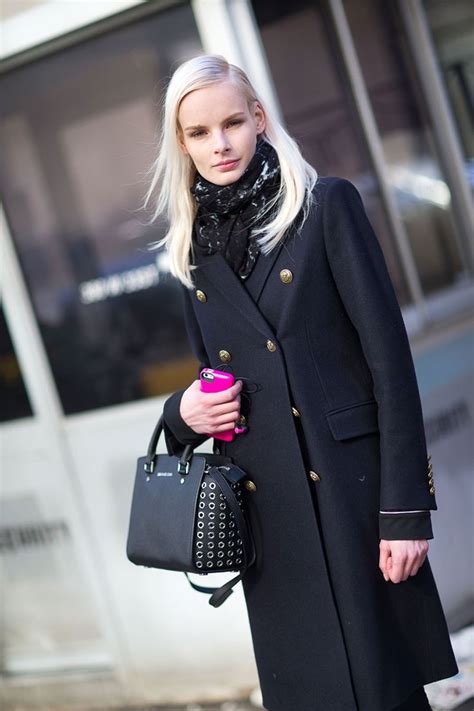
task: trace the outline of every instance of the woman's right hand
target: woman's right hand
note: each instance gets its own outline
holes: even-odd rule
[[[189,427],[199,434],[220,432],[235,428],[240,414],[240,406],[242,381],[238,380],[228,389],[213,393],[201,391],[201,384],[198,378],[183,392],[180,403],[180,415]]]

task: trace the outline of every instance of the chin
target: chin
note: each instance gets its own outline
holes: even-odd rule
[[[244,171],[240,169],[236,171],[232,171],[228,173],[219,173],[208,179],[218,185],[223,186],[229,185],[235,182],[242,176]]]
[[[221,178],[221,179],[217,184],[221,186],[226,186],[231,184],[235,182],[239,179],[240,176],[226,176],[226,178]]]

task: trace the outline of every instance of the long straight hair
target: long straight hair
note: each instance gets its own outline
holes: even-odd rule
[[[230,80],[242,91],[250,108],[251,102],[258,101],[266,117],[266,128],[261,135],[277,152],[281,173],[280,189],[269,205],[269,210],[275,207],[274,217],[264,225],[253,229],[251,235],[259,236],[258,243],[262,252],[266,254],[276,246],[302,210],[302,224],[307,218],[313,199],[313,189],[318,177],[316,170],[304,159],[296,142],[287,132],[270,109],[265,106],[242,69],[230,63],[221,55],[208,54],[197,56],[183,63],[174,72],[168,85],[162,107],[162,121],[157,155],[146,175],[152,175],[142,208],[146,209],[158,185],[159,189],[153,213],[148,224],[152,224],[161,216],[166,217],[170,228],[162,239],[147,245],[150,250],[166,245],[170,272],[188,288],[194,288],[191,272],[196,268],[191,262],[192,228],[197,209],[195,200],[190,190],[197,171],[189,155],[182,154],[178,142],[179,125],[178,116],[180,102],[192,91]]]

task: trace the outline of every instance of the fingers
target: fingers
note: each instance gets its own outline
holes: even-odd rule
[[[423,540],[391,541],[380,540],[380,557],[379,566],[383,574],[386,581],[397,583],[407,580],[409,576],[414,576],[418,571],[425,561],[429,546],[428,541]]]
[[[410,572],[409,568],[410,560],[402,546],[392,545],[395,542],[380,540],[380,550],[379,567],[386,581],[391,580],[397,582],[407,578]]]
[[[209,412],[211,431],[216,432],[224,431],[233,428],[236,424],[240,414],[242,381],[238,380],[230,387],[223,391],[215,393],[205,393],[205,397],[203,400],[203,405]]]
[[[395,554],[392,554],[392,567],[389,576],[390,580],[395,583],[398,583],[405,579],[409,576],[405,572],[405,567],[406,561],[403,553],[399,553],[395,552]]]
[[[229,402],[235,399],[240,393],[243,386],[241,380],[237,380],[231,387],[219,392],[211,393],[206,393],[209,403],[215,406],[220,404]]]
[[[410,577],[416,575],[419,569],[420,569],[424,562],[428,553],[429,545],[427,540],[414,541],[417,545],[417,555],[414,560],[410,569],[409,573]]]
[[[380,547],[379,566],[380,570],[381,570],[385,580],[389,581],[388,568],[387,566],[390,555],[390,548],[387,544],[387,542],[382,540],[380,543]]]
[[[233,410],[233,411],[217,420],[213,419],[212,431],[215,432],[225,431],[226,430],[235,428],[237,422],[240,415],[239,410]]]

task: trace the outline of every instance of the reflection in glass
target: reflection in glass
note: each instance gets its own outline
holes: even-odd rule
[[[440,67],[448,94],[464,154],[469,170],[471,188],[474,187],[474,23],[474,5],[471,0],[452,0],[448,3],[443,0],[424,0],[424,5]]]
[[[343,70],[334,31],[327,12],[326,3],[303,0],[290,4],[263,0],[253,0],[252,4],[259,27],[273,80],[288,130],[297,140],[306,158],[316,169],[321,176],[330,175],[345,177],[351,180],[359,190],[369,217],[382,247],[387,264],[400,304],[406,304],[410,299],[397,248],[389,228],[363,136],[346,77]]]
[[[2,306],[0,304],[0,422],[5,422],[26,417],[31,417],[33,413],[31,407],[25,387],[19,365],[10,336]]]
[[[111,660],[106,650],[102,633],[97,623],[88,584],[80,567],[71,531],[64,514],[64,501],[60,502],[55,515],[51,513],[51,502],[57,501],[58,481],[53,487],[47,476],[42,476],[41,493],[35,492],[25,484],[21,495],[3,495],[0,499],[0,554],[5,584],[3,588],[0,623],[1,640],[0,671],[11,674],[43,671],[68,667],[80,667],[86,662],[111,666]]]
[[[202,50],[190,5],[185,5],[157,13],[6,73],[0,79],[3,100],[0,118],[2,161],[0,169],[0,186],[4,208],[66,415],[173,391],[193,380],[197,368],[186,338],[179,285],[169,274],[164,253],[150,252],[146,246],[163,236],[164,225],[147,226],[139,210],[147,185],[144,177],[152,159],[159,130],[159,102],[169,76],[180,62]]]
[[[423,291],[427,294],[461,282],[465,276],[456,240],[449,188],[441,171],[426,109],[422,99],[423,94],[413,70],[396,9],[396,3],[387,3],[380,0],[345,0],[344,4],[372,108],[382,143],[387,170],[387,179],[393,190],[410,243]]]

